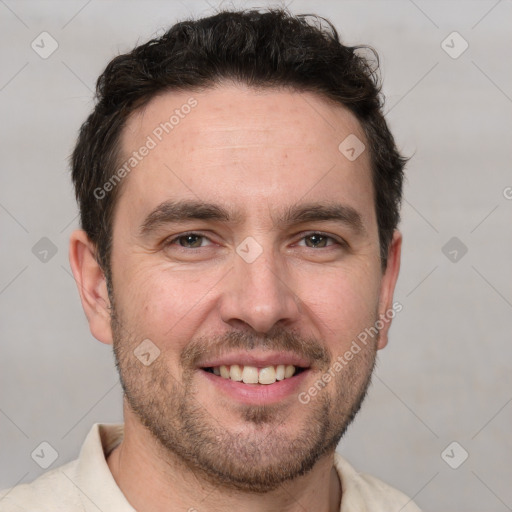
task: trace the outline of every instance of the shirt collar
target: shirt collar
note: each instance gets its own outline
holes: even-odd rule
[[[75,475],[66,475],[78,489],[86,512],[106,512],[112,510],[119,512],[136,512],[126,499],[116,482],[111,472],[106,460],[111,451],[122,441],[124,433],[124,424],[120,423],[110,424],[102,424],[96,423],[92,427],[82,446]],[[357,483],[359,475],[345,459],[335,451],[334,458],[334,465],[338,473],[342,488],[342,496],[340,512],[347,512],[353,510],[363,512],[367,510],[359,492]]]
[[[82,446],[74,478],[67,475],[73,482],[80,492],[82,501],[86,512],[107,512],[111,511],[122,512],[136,512],[127,500],[115,481],[106,460],[109,454],[122,440],[124,433],[124,424],[101,424],[95,423],[91,429]]]

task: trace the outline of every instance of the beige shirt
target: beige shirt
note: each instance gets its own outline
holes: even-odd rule
[[[94,424],[85,440],[78,459],[45,473],[30,484],[23,484],[8,490],[0,491],[0,512],[135,512],[116,483],[106,462],[106,456],[121,442],[123,435],[123,424]],[[358,473],[353,467],[336,452],[334,461],[342,486],[342,496],[340,512],[420,512],[417,506],[403,494],[374,477]]]

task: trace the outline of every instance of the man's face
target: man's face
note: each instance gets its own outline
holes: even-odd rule
[[[116,357],[127,400],[135,418],[148,428],[168,453],[219,483],[240,489],[265,492],[311,469],[320,456],[334,448],[359,407],[367,389],[378,346],[374,337],[341,370],[333,371],[333,363],[347,351],[358,334],[374,324],[385,305],[381,288],[395,284],[382,273],[368,150],[352,162],[337,147],[351,133],[364,140],[363,133],[353,114],[312,94],[225,86],[199,93],[166,93],[156,98],[130,119],[121,139],[125,157],[147,143],[149,135],[157,143],[125,179],[114,218],[112,258],[113,312],[112,328]],[[198,102],[166,133],[154,130],[192,97]],[[298,398],[316,383],[321,390],[306,404]],[[282,379],[281,365],[295,365],[294,376]],[[143,340],[146,364],[135,357]],[[332,379],[322,388],[318,383],[330,369]]]

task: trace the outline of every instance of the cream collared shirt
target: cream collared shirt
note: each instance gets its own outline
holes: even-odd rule
[[[123,424],[94,424],[86,438],[80,452],[79,458],[67,464],[47,472],[31,483],[20,485],[9,490],[0,491],[0,512],[135,512],[117,485],[106,462],[106,456],[121,442],[123,435]],[[405,495],[377,479],[368,475],[358,473],[337,451],[334,458],[342,487],[342,496],[340,512],[420,512],[417,506]]]

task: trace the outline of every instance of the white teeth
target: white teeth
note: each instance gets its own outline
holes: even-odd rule
[[[292,365],[286,365],[285,370],[285,378],[288,378],[294,375],[295,371],[295,367]]]
[[[276,371],[274,367],[271,366],[260,369],[259,374],[259,383],[262,384],[273,384],[276,380]]]
[[[217,367],[213,367],[213,373],[218,376],[238,382],[242,381],[247,384],[261,384],[268,385],[291,377],[295,374],[296,370],[295,366],[282,364],[260,368],[248,365],[244,366],[235,364],[230,366],[222,365]]]
[[[220,373],[221,377],[225,378],[229,378],[230,374],[230,372],[227,366],[223,365],[221,366],[220,367]]]
[[[258,383],[258,369],[255,367],[248,366],[244,366],[244,368],[242,374],[242,379],[244,383],[249,384],[253,384]]]
[[[231,365],[229,375],[231,379],[231,380],[238,381],[242,381],[242,370],[239,365],[234,364],[236,365]]]

